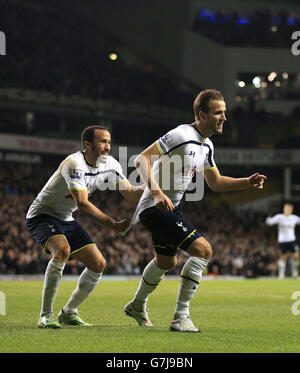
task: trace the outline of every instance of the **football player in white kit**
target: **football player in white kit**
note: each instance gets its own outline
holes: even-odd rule
[[[295,230],[295,226],[300,223],[300,217],[294,214],[293,213],[293,205],[289,203],[285,203],[283,207],[283,213],[277,214],[275,216],[266,218],[266,224],[270,226],[274,225],[278,225],[278,241],[280,252],[280,256],[278,262],[278,276],[280,280],[285,278],[286,265],[287,257],[291,254],[292,273],[292,277],[297,278],[298,276],[299,252],[299,248],[296,239]]]
[[[225,120],[226,106],[223,97],[219,91],[213,90],[206,90],[199,93],[194,102],[195,123],[189,124],[183,124],[170,131],[147,148],[136,159],[136,167],[146,187],[135,212],[131,225],[139,221],[151,232],[153,244],[155,251],[155,257],[145,268],[138,288],[133,299],[124,308],[125,313],[136,320],[140,326],[152,326],[146,310],[146,305],[149,295],[153,292],[168,270],[176,266],[178,249],[185,250],[190,256],[183,267],[173,320],[170,327],[171,331],[188,332],[198,332],[190,317],[189,307],[205,268],[212,254],[212,248],[209,242],[202,236],[182,216],[181,202],[184,194],[196,171],[204,171],[204,177],[209,187],[214,191],[225,191],[252,188],[262,189],[266,177],[258,173],[242,178],[233,178],[220,175],[213,158],[214,149],[210,137],[215,134],[221,134]],[[177,185],[176,188],[163,185],[163,180],[166,172],[161,172],[165,165],[174,156],[183,162],[174,162],[171,184]],[[153,158],[157,159],[152,165]]]
[[[78,314],[78,307],[94,289],[101,278],[105,265],[105,260],[95,243],[88,234],[73,217],[72,213],[77,210],[102,224],[112,228],[116,232],[122,232],[128,225],[128,220],[117,221],[103,212],[89,201],[89,196],[97,189],[104,190],[110,183],[118,189],[124,198],[132,202],[137,202],[143,192],[141,188],[133,187],[123,174],[121,166],[117,160],[109,155],[111,144],[111,136],[109,130],[101,126],[89,126],[83,130],[81,137],[84,149],[68,156],[62,162],[30,206],[26,218],[27,228],[37,242],[42,244],[46,252],[52,256],[46,269],[40,316],[38,323],[38,328],[60,328],[62,323],[71,325],[90,326],[81,319]],[[65,264],[70,257],[78,260],[86,266],[79,278],[78,284],[67,303],[59,313],[57,322],[53,313],[53,306]]]

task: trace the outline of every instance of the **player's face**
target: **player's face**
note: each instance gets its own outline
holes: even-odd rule
[[[210,100],[209,105],[210,109],[208,113],[206,113],[206,126],[209,131],[213,134],[222,134],[223,130],[223,125],[226,120],[226,115],[225,117],[226,109],[226,105],[224,101],[214,100]]]
[[[283,213],[286,215],[288,215],[292,214],[293,210],[293,206],[289,204],[285,204],[283,209]]]
[[[91,156],[92,156],[95,161],[99,156],[104,156],[109,154],[110,153],[111,145],[111,137],[109,132],[105,130],[102,130],[96,129],[94,133],[94,137],[93,142],[89,148]]]

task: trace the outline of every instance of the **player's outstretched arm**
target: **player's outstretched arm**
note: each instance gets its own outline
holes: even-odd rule
[[[248,177],[248,182],[250,186],[250,188],[257,189],[263,189],[264,181],[268,179],[267,178],[265,175],[259,174],[258,172]]]
[[[141,186],[137,187],[138,186],[134,186],[126,179],[122,179],[117,185],[117,189],[126,200],[133,203],[137,203],[143,193],[145,186]]]
[[[148,187],[153,196],[155,204],[159,209],[164,210],[170,210],[170,211],[174,210],[174,206],[171,200],[163,192],[156,181],[153,175],[152,168],[152,161],[159,158],[160,153],[155,143],[152,144],[140,154],[138,156],[135,160],[135,166],[140,176],[143,181]]]
[[[275,225],[279,223],[280,215],[278,214],[274,215],[276,216],[271,217],[267,217],[265,221],[266,224],[270,226]]]
[[[114,219],[108,215],[104,213],[98,208],[94,205],[88,200],[88,194],[86,190],[70,190],[71,194],[77,205],[78,211],[90,217],[91,218],[96,220],[102,224],[107,226],[113,229],[117,232],[121,232],[128,226],[129,222],[125,219],[120,222],[118,222]]]
[[[121,220],[122,221],[116,223],[114,227],[114,231],[120,233],[126,230],[128,227],[130,223],[130,220],[126,219],[125,219]]]
[[[215,167],[204,171],[204,176],[206,181],[208,185],[213,191],[217,191],[221,192],[226,191],[239,190],[252,188],[253,189],[263,189],[264,182],[267,178],[266,176],[258,173],[253,174],[249,177],[239,178],[234,178],[221,175],[217,167]]]

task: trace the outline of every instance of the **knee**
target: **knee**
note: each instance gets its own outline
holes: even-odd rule
[[[100,258],[96,261],[90,266],[87,268],[97,273],[103,273],[104,269],[106,265],[106,262],[104,258]]]
[[[56,259],[65,262],[67,261],[70,255],[70,246],[68,245],[64,245],[62,246],[61,246],[57,249],[55,254],[54,257]]]
[[[206,260],[209,260],[212,256],[213,252],[211,244],[208,241],[204,240],[197,240],[193,242],[193,243],[187,250],[188,253],[192,256],[194,256],[202,258]]]
[[[213,253],[212,247],[210,243],[208,242],[207,242],[204,248],[204,256],[205,254],[204,258],[208,260],[212,257]]]
[[[106,265],[106,260],[103,258],[102,257],[100,261],[98,261],[97,266],[97,271],[95,272],[100,273],[102,273],[103,272]]]

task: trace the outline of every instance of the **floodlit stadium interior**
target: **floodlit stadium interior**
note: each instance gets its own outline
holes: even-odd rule
[[[193,101],[202,89],[213,88],[222,91],[227,105],[227,118],[222,136],[212,136],[215,149],[215,160],[221,174],[236,177],[248,176],[257,171],[269,177],[263,190],[214,193],[206,185],[203,200],[184,203],[184,215],[212,245],[213,253],[205,274],[212,277],[225,275],[252,278],[277,275],[278,248],[276,227],[266,227],[265,218],[281,211],[284,201],[293,202],[295,214],[300,215],[300,87],[299,56],[293,54],[293,33],[300,29],[300,9],[298,1],[210,1],[190,0],[186,1],[158,0],[143,2],[132,0],[124,7],[122,0],[98,1],[89,0],[85,2],[65,0],[40,1],[0,0],[0,30],[5,33],[6,53],[0,57],[0,275],[31,275],[44,273],[49,259],[26,229],[25,215],[33,200],[62,160],[69,154],[81,149],[80,136],[83,128],[93,123],[109,127],[112,137],[112,153],[130,173],[134,165],[127,161],[177,125],[194,122]],[[140,223],[124,237],[76,213],[78,220],[94,239],[106,259],[105,275],[140,275],[154,254],[150,235]],[[136,206],[125,201],[117,191],[98,191],[92,197],[92,201],[115,219],[131,218]],[[64,273],[76,275],[82,272],[83,266],[75,260],[67,263]],[[180,251],[177,265],[169,274],[178,275],[188,255]],[[119,147],[126,148],[127,159]],[[287,277],[292,275],[287,267]]]

